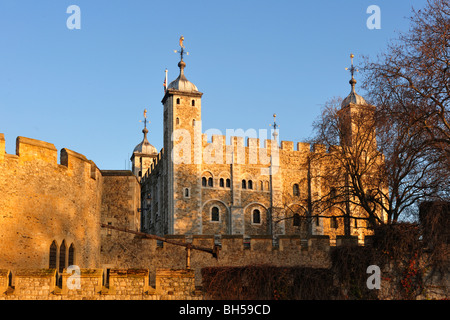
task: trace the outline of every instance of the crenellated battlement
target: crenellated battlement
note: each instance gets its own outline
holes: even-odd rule
[[[151,300],[169,300],[173,299],[180,300],[198,300],[203,298],[201,293],[195,289],[194,272],[190,270],[160,269],[156,270],[154,285],[150,285],[149,269],[112,269],[107,270],[95,268],[79,268],[73,265],[70,270],[66,269],[60,274],[54,269],[24,269],[14,270],[0,269],[0,300],[79,300],[83,299],[100,300],[123,300],[128,299]]]
[[[67,169],[70,176],[74,174],[87,176],[95,180],[101,175],[100,170],[93,161],[88,159],[83,155],[81,154],[66,148],[61,149],[60,154],[60,162],[58,165],[58,149],[51,143],[20,136],[16,138],[16,155],[5,153],[5,141],[4,134],[0,134],[0,163],[4,161],[13,161],[19,165],[22,165],[29,162],[37,162],[46,163],[54,166],[54,168],[60,168]]]
[[[241,136],[229,136],[213,134],[208,142],[208,136],[205,132],[202,136],[202,157],[203,163],[210,164],[229,164],[233,163],[238,164],[270,165],[272,159],[279,159],[281,163],[283,158],[290,157],[305,157],[317,153],[328,153],[327,149],[325,145],[305,143],[305,142],[282,141],[279,144],[276,140],[270,139],[262,139],[248,137],[245,139]]]

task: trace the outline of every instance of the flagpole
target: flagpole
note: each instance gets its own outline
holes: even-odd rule
[[[168,74],[167,73],[168,71],[166,67],[165,72],[165,92],[167,90],[168,80]]]

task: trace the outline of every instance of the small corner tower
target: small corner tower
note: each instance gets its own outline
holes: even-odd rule
[[[134,149],[131,157],[132,167],[132,172],[138,179],[140,181],[142,177],[147,171],[149,169],[154,158],[156,158],[158,154],[157,150],[154,146],[150,144],[147,138],[148,131],[147,126],[147,110],[144,110],[144,120],[141,122],[144,122],[144,128],[142,131],[144,135],[142,142],[137,145]]]
[[[358,71],[353,64],[354,55],[350,53],[351,63],[351,67],[345,69],[350,71],[351,75],[351,79],[349,82],[351,86],[351,91],[347,97],[342,102],[339,112],[341,127],[341,145],[351,146],[356,142],[355,140],[357,136],[362,137],[362,133],[368,139],[375,141],[375,132],[373,127],[374,113],[374,106],[368,104],[363,97],[356,93],[355,86],[357,82],[354,77],[354,73]]]

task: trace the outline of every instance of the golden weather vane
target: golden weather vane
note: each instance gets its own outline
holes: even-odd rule
[[[144,122],[144,126],[145,130],[148,122],[149,123],[151,122],[147,120],[147,109],[144,109],[144,114],[143,112],[144,118],[144,120],[139,120],[139,122]]]
[[[276,131],[279,127],[279,126],[276,122],[276,115],[274,112],[273,117],[274,121],[272,125],[271,123],[270,126],[273,126],[273,132],[272,134],[274,138],[274,140],[277,140],[278,132]]]
[[[179,50],[174,50],[175,53],[180,53],[181,62],[183,60],[183,56],[184,54],[189,55],[189,52],[185,52],[184,49],[185,49],[184,42],[184,36],[181,36],[179,40],[179,44],[181,49]]]
[[[351,61],[351,66],[349,69],[348,67],[344,69],[346,70],[349,70],[351,74],[351,75],[353,79],[354,73],[354,72],[358,72],[359,70],[354,67],[353,62],[354,54],[351,53],[350,55]]]

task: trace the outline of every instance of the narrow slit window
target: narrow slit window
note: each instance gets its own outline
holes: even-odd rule
[[[57,267],[57,245],[55,241],[53,241],[50,247],[49,258],[49,268],[52,269],[56,269]]]
[[[293,195],[295,196],[299,196],[300,192],[299,191],[299,186],[298,184],[294,184],[293,187]]]

